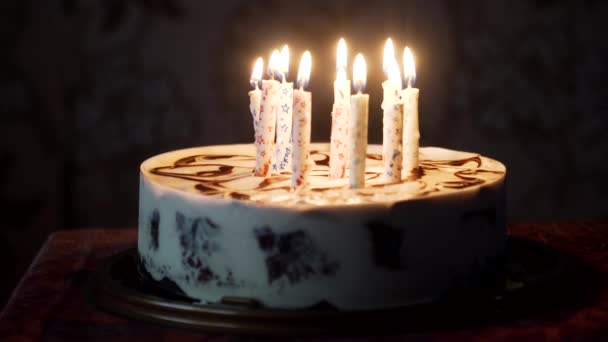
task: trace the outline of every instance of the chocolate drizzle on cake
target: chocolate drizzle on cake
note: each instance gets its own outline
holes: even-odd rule
[[[314,161],[316,165],[321,166],[329,166],[329,162],[330,158],[328,154],[319,152],[315,150],[310,152],[311,155],[314,159],[314,156],[319,156],[319,155],[323,157],[322,159],[315,159]]]
[[[252,197],[248,195],[243,193],[237,192],[232,192],[228,194],[228,196],[234,199],[241,200],[248,200]]]
[[[288,172],[266,178],[254,177],[253,172],[255,157],[246,155],[214,154],[200,154],[180,158],[171,165],[153,167],[149,172],[155,175],[193,181],[193,186],[200,194],[246,201],[275,201],[274,196],[290,196],[295,201],[302,196],[302,190],[296,195],[290,185],[290,176]],[[462,153],[458,158],[442,160],[427,160],[421,158],[419,167],[400,183],[386,184],[382,183],[382,169],[377,167],[366,170],[367,187],[341,196],[350,197],[354,195],[365,201],[374,201],[376,194],[371,189],[376,189],[388,196],[397,196],[402,195],[406,198],[427,196],[434,193],[448,190],[463,189],[484,184],[488,179],[497,178],[491,175],[503,175],[503,171],[486,166],[482,157],[476,154]],[[346,182],[319,181],[306,188],[305,192],[329,204],[336,199],[324,199],[322,194],[328,191],[348,191]],[[328,178],[329,153],[313,150],[310,155],[314,165],[310,175],[318,180]],[[367,164],[381,165],[382,155],[369,153]],[[404,187],[408,182],[413,186]],[[259,194],[270,193],[264,197]]]

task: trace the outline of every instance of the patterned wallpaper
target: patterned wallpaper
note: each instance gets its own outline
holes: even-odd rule
[[[247,94],[250,69],[255,58],[286,42],[292,47],[291,77],[295,77],[299,55],[307,48],[313,53],[313,141],[328,140],[329,131],[335,44],[340,36],[346,37],[352,55],[361,50],[368,60],[370,104],[370,141],[381,142],[381,59],[383,42],[390,34],[398,46],[410,45],[416,53],[421,106],[421,145],[435,145],[480,152],[505,162],[509,169],[509,217],[511,221],[594,218],[607,218],[608,188],[604,166],[608,165],[607,112],[608,41],[602,34],[608,3],[600,1],[491,1],[407,0],[349,1],[227,0],[212,3],[194,0],[14,0],[1,2],[0,123],[0,203],[3,208],[0,235],[0,265],[14,282],[51,230],[95,226],[131,226],[136,223],[138,163],[150,155],[187,146],[251,141],[252,136]],[[0,293],[5,293],[13,284],[0,285]]]

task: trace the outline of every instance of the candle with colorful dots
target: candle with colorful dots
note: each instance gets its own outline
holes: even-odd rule
[[[413,55],[407,46],[404,50],[404,75],[407,81],[407,87],[402,92],[403,114],[404,119],[403,140],[403,177],[409,177],[416,174],[419,168],[419,141],[420,137],[418,117],[419,89],[411,87],[416,80],[416,75]]]
[[[355,58],[353,69],[353,85],[357,94],[351,96],[351,112],[349,130],[349,152],[348,156],[349,162],[349,188],[363,188],[365,185],[365,172],[367,152],[368,134],[368,117],[369,95],[362,92],[366,82],[366,66],[364,58],[360,53]]]
[[[311,92],[303,90],[309,82],[311,70],[311,55],[307,50],[302,56],[298,73],[297,80],[298,89],[294,90],[293,129],[293,154],[292,171],[291,186],[295,188],[306,184],[310,167],[309,160],[311,133]]]
[[[402,173],[402,125],[403,115],[402,106],[400,98],[402,86],[402,82],[398,64],[395,58],[393,45],[390,37],[385,44],[383,64],[384,71],[387,75],[387,80],[382,83],[383,91],[383,100],[382,104],[383,114],[383,143],[382,147],[383,161],[383,178],[386,183],[395,183],[401,181]]]
[[[347,162],[347,146],[350,110],[350,81],[346,78],[347,58],[347,51],[344,39],[340,39],[337,51],[337,76],[334,85],[334,102],[332,110],[332,117],[330,146],[329,175],[330,179],[344,178],[345,174]]]
[[[272,79],[262,81],[262,90],[259,117],[256,134],[255,147],[256,145],[256,161],[254,175],[261,177],[269,177],[272,172],[272,166],[274,163],[275,147],[276,112],[279,98],[278,96],[280,83],[274,79],[275,73],[280,70],[280,53],[275,49],[271,56],[268,67],[268,72]]]

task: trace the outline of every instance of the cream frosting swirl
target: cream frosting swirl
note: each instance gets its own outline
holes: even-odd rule
[[[186,191],[214,198],[221,198],[272,204],[282,206],[304,206],[345,205],[363,203],[391,203],[425,197],[464,191],[473,191],[484,185],[492,184],[504,178],[507,169],[501,162],[473,153],[456,151],[435,147],[424,147],[420,149],[420,168],[418,174],[395,184],[385,184],[381,176],[383,171],[380,145],[369,145],[366,163],[366,187],[359,189],[348,189],[348,172],[344,179],[329,180],[329,144],[314,143],[311,147],[311,170],[307,186],[292,190],[290,183],[290,173],[286,172],[266,178],[254,176],[255,154],[253,146],[249,144],[208,146],[175,151],[159,155],[149,159],[142,164],[142,170],[152,181],[180,191]]]

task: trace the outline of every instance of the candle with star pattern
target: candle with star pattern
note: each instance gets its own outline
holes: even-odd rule
[[[286,44],[281,51],[280,71],[282,80],[279,86],[279,97],[277,111],[276,143],[275,148],[276,155],[275,160],[274,171],[279,174],[282,172],[291,170],[292,140],[292,108],[294,99],[293,86],[293,82],[286,82],[286,77],[289,67],[289,50]]]

